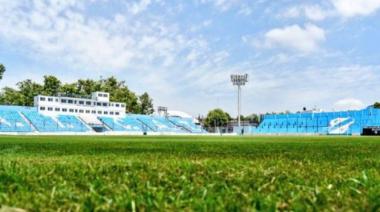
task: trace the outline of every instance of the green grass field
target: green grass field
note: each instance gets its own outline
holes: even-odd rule
[[[42,137],[0,136],[0,202],[2,206],[20,208],[30,210],[56,211],[129,210],[161,210],[199,210],[204,211],[222,210],[241,211],[262,210],[349,210],[380,211],[380,138],[370,137],[92,137],[48,136]]]

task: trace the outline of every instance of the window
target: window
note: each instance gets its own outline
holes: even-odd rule
[[[77,104],[77,102],[78,101],[74,100],[74,104]]]
[[[78,113],[78,109],[75,109],[75,113]]]
[[[69,112],[73,113],[74,111],[74,109],[69,109]]]
[[[56,113],[57,112],[60,112],[60,108],[55,108]]]
[[[104,115],[108,115],[108,111],[104,111]]]
[[[42,111],[45,110],[45,107],[40,107],[40,111],[41,109]]]
[[[40,97],[40,101],[45,101],[46,100],[45,97]]]
[[[97,106],[101,106],[101,103],[99,102],[97,102]]]
[[[86,105],[91,105],[91,101],[86,101]]]
[[[56,98],[55,101],[58,102],[58,98]]]
[[[49,103],[50,102],[53,102],[53,98],[48,98]]]
[[[119,115],[119,112],[115,112],[115,115]]]
[[[86,110],[86,114],[89,114],[90,112],[90,110]]]
[[[119,104],[116,104],[116,107],[119,107]]]
[[[102,114],[102,112],[100,111],[98,111],[98,114]]]
[[[62,111],[63,112],[67,112],[67,108],[63,108]]]
[[[110,115],[114,115],[114,112],[112,111],[111,110]]]
[[[53,111],[53,108],[52,107],[48,107],[48,111]]]
[[[73,104],[73,100],[69,99],[68,102],[69,104]]]
[[[94,110],[92,110],[92,114],[96,114],[96,111]]]
[[[79,110],[79,113],[84,113],[84,110]]]
[[[65,99],[61,99],[61,103],[66,103],[68,101]]]
[[[103,106],[108,106],[108,104],[107,103],[103,103]]]
[[[102,97],[103,95],[99,93],[98,96],[98,97]]]
[[[84,101],[79,101],[80,106],[81,105],[84,105]]]
[[[102,96],[107,97],[108,97],[108,94],[105,94]]]

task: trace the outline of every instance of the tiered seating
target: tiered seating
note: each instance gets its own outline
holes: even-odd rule
[[[128,115],[124,117],[119,119],[118,122],[119,123],[123,126],[126,131],[144,131],[144,130],[146,127],[139,121],[138,121],[134,115]],[[151,131],[148,129],[146,129],[146,131]]]
[[[107,126],[112,130],[115,131],[127,131],[125,127],[122,124],[118,123],[118,121],[111,117],[99,117],[100,120]]]
[[[33,125],[39,132],[56,132],[65,131],[65,128],[61,126],[49,116],[45,116],[41,114],[36,111],[24,111],[23,113],[25,116]]]
[[[185,132],[185,131],[181,129],[172,123],[166,118],[161,116],[154,116],[156,117],[152,117],[152,121],[155,126],[157,126],[158,131],[163,132],[172,132],[181,133]]]
[[[358,134],[362,133],[363,128],[369,126],[380,126],[380,109],[368,108],[363,110],[357,111],[333,112],[309,113],[285,114],[272,114],[264,116],[264,120],[260,124],[253,132],[263,134]]]
[[[169,120],[175,124],[175,125],[180,126],[188,130],[193,133],[202,133],[206,132],[201,128],[201,126],[195,124],[192,119],[188,118],[174,117],[168,117]]]
[[[76,132],[85,132],[90,130],[87,126],[80,121],[76,116],[68,115],[59,115],[57,118],[57,120],[61,123],[61,127],[65,128],[61,130]]]
[[[0,110],[0,132],[31,132],[32,130],[31,126],[27,123],[17,111],[4,111]]]
[[[153,119],[151,116],[141,115],[131,115],[131,117],[132,117],[138,121],[142,123],[142,127],[147,131],[151,131],[155,132],[159,131],[158,127],[154,124]]]

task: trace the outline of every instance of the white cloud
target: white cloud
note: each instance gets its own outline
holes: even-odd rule
[[[269,48],[278,47],[291,49],[306,53],[315,51],[319,49],[319,44],[325,40],[325,33],[324,29],[312,24],[306,24],[304,28],[303,28],[298,25],[294,25],[288,26],[281,28],[276,28],[269,31],[265,33],[265,37],[264,46]]]
[[[25,1],[20,1],[6,1],[0,5],[0,38],[4,41],[8,41],[18,46],[22,50],[27,49],[31,57],[47,60],[59,61],[70,66],[74,66],[85,71],[108,71],[113,72],[133,67],[140,67],[144,64],[154,67],[158,65],[167,66],[173,65],[174,61],[180,61],[181,53],[185,51],[190,51],[195,48],[199,51],[204,51],[196,45],[202,42],[197,38],[189,38],[174,25],[154,16],[146,17],[137,17],[120,13],[109,19],[99,16],[88,16],[84,10],[84,6],[90,2],[81,2],[70,0],[63,0],[49,1],[45,0]],[[143,0],[139,3],[146,6],[148,1]],[[134,11],[142,11],[136,7]]]
[[[380,9],[380,0],[331,0],[336,10],[341,16],[349,18],[349,17],[360,16],[364,16],[369,15],[375,12],[379,9]]]
[[[143,11],[147,9],[147,7],[153,2],[150,0],[138,0],[138,2],[136,2],[132,3],[129,7],[129,11],[133,14],[137,14],[142,12]]]
[[[334,108],[337,110],[353,110],[362,109],[366,106],[365,105],[361,100],[353,98],[347,98],[339,100],[334,103]]]
[[[321,21],[325,19],[327,17],[331,15],[331,13],[323,9],[318,5],[304,5],[302,6],[294,6],[286,9],[285,12],[280,15],[280,17],[291,18],[298,18],[302,16],[304,16],[308,19],[312,21]]]

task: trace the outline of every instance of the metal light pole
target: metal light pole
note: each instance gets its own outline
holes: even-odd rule
[[[244,86],[248,81],[248,74],[234,74],[232,75],[231,76],[231,81],[233,84],[233,85],[238,87],[238,103],[237,107],[238,111],[238,125],[239,131],[241,126],[240,120],[241,106],[241,86]]]

